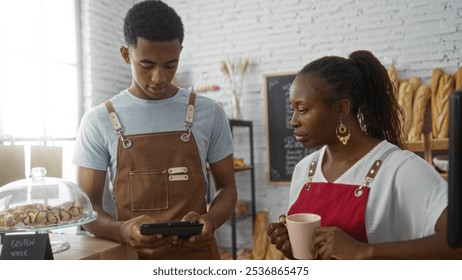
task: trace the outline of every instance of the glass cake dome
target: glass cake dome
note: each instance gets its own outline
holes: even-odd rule
[[[46,177],[46,168],[32,168],[30,178],[15,181],[0,187],[0,233],[38,231],[43,231],[86,224],[95,220],[97,216],[88,197],[81,187],[71,182],[58,178]]]

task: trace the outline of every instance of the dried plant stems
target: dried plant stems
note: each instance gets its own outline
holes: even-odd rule
[[[221,60],[220,69],[227,79],[229,81],[232,94],[233,94],[233,100],[235,112],[235,119],[242,119],[242,115],[240,106],[241,104],[242,87],[244,76],[248,69],[250,64],[249,58],[239,59],[232,59],[228,58],[222,61]]]

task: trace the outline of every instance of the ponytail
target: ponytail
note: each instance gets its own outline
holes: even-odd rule
[[[328,98],[327,104],[333,104],[332,102],[346,97],[350,99],[352,104],[351,111],[352,115],[356,117],[362,129],[367,135],[380,140],[385,140],[401,148],[404,148],[403,131],[402,121],[403,117],[403,109],[399,106],[396,96],[396,89],[391,81],[385,68],[375,56],[370,51],[360,50],[350,54],[349,59],[336,56],[326,56],[316,60],[306,65],[297,75],[305,75],[309,73],[316,73],[335,89],[333,97]]]
[[[386,69],[374,55],[368,51],[361,50],[351,53],[349,57],[357,67],[361,73],[363,85],[363,90],[358,94],[361,98],[356,105],[358,109],[357,114],[358,119],[361,125],[369,136],[379,139],[385,139],[401,148],[404,148],[403,131],[402,123],[403,115],[403,110],[397,101],[396,89],[390,79]]]

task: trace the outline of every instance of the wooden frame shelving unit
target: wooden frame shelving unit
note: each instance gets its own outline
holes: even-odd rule
[[[447,138],[437,139],[433,138],[431,132],[427,134],[422,134],[422,141],[406,142],[406,149],[413,152],[419,153],[423,153],[423,158],[433,166],[434,166],[433,161],[433,157],[436,151],[448,151],[449,145],[449,139]],[[447,172],[439,172],[447,181],[448,176]]]

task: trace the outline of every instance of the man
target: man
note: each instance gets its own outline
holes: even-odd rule
[[[214,100],[193,94],[170,83],[178,67],[184,33],[182,20],[173,9],[161,1],[144,1],[135,5],[128,11],[124,23],[125,46],[120,47],[122,57],[131,67],[133,79],[130,87],[87,113],[82,120],[77,139],[73,161],[78,167],[78,183],[87,193],[98,215],[96,221],[86,225],[86,229],[97,236],[126,244],[135,250],[141,258],[180,259],[219,259],[219,254],[213,232],[231,216],[237,197],[233,165],[233,142],[227,119],[223,109]],[[178,220],[197,220],[204,225],[201,234],[192,236],[188,239],[180,239],[176,236],[142,235],[139,229],[140,224]],[[116,219],[102,209],[102,199],[107,169],[114,187],[112,193],[115,200]],[[208,162],[217,190],[216,194],[207,210],[205,198],[206,186],[206,166]]]

